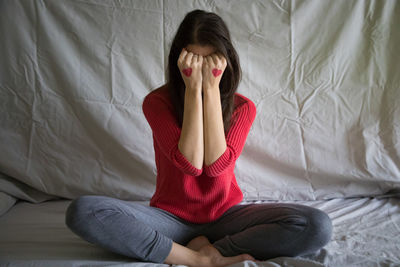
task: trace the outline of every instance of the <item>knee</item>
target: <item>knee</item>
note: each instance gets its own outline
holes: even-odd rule
[[[308,229],[307,233],[310,239],[312,239],[312,250],[316,251],[324,246],[331,240],[333,228],[332,222],[329,216],[324,212],[318,209],[312,208],[308,218]]]
[[[97,196],[85,195],[86,196],[81,196],[73,200],[69,205],[66,211],[65,216],[65,223],[71,230],[76,231],[76,229],[88,223],[88,220],[95,207],[99,202]]]

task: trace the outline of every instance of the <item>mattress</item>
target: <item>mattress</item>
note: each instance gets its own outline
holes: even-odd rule
[[[333,222],[334,229],[331,241],[316,254],[302,258],[296,258],[282,257],[260,262],[247,261],[231,265],[236,267],[247,266],[292,266],[296,267],[331,266],[358,266],[362,267],[375,266],[400,266],[400,198],[389,197],[375,198],[365,198],[337,199],[318,201],[295,201],[299,203],[318,208],[328,213]],[[25,201],[19,201],[5,214],[0,219],[0,266],[100,266],[169,266],[166,264],[158,264],[139,262],[134,259],[113,253],[82,239],[69,230],[65,224],[65,212],[70,200],[53,200],[35,204]],[[147,206],[147,201],[137,202]],[[256,204],[262,202],[251,202]]]

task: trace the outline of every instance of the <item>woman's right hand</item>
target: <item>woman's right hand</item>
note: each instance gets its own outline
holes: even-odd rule
[[[195,90],[202,90],[202,71],[203,57],[199,55],[193,54],[192,52],[188,52],[185,48],[183,48],[178,59],[177,64],[186,87]]]

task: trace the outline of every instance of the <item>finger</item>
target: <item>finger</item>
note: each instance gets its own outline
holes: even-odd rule
[[[226,58],[225,57],[221,52],[219,52],[215,53],[215,54],[219,60],[219,61],[224,62],[222,61]]]
[[[213,62],[212,58],[210,57],[212,56],[208,56],[204,59],[206,59],[206,62],[208,66],[212,66]]]
[[[201,66],[203,63],[203,56],[199,56],[198,58],[198,62]]]
[[[187,66],[190,66],[192,61],[193,55],[193,54],[194,53],[190,52],[186,55],[185,62]]]
[[[182,64],[187,53],[189,53],[184,49],[186,48],[183,48],[179,56],[178,61],[179,64]]]
[[[220,59],[222,63],[223,67],[226,67],[227,63],[227,61],[224,55],[222,54],[218,55],[220,56]]]
[[[207,61],[206,57],[202,57],[202,63],[201,64],[202,70],[206,70],[205,69],[207,66]]]
[[[198,59],[198,55],[194,54],[196,55],[193,55],[192,62],[193,64],[197,63]]]
[[[219,63],[220,59],[219,59],[217,54],[212,54],[211,56],[213,61],[215,65],[215,66],[219,66]]]

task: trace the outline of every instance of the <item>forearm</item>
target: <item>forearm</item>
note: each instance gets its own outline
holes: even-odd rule
[[[205,89],[203,92],[203,99],[204,121],[204,159],[205,165],[209,166],[217,160],[225,151],[227,147],[226,142],[224,130],[222,111],[219,88],[215,89]]]
[[[180,139],[178,145],[180,151],[192,165],[201,170],[203,164],[204,154],[203,120],[203,112],[201,90],[189,90],[186,87],[185,94],[184,111],[182,129]]]

